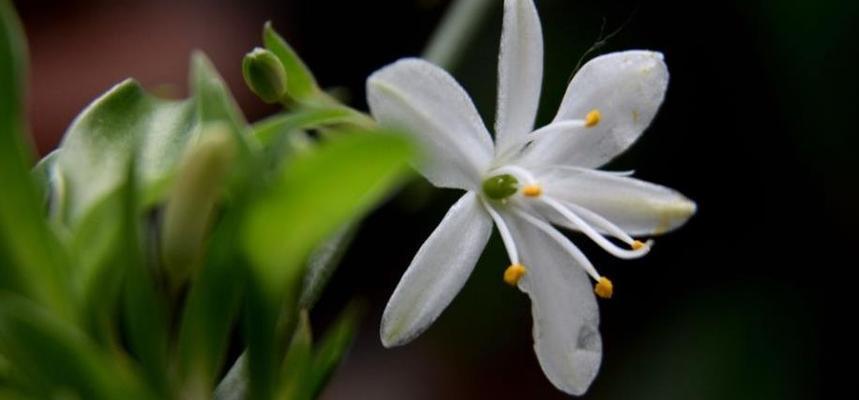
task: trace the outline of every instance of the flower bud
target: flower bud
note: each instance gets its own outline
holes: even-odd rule
[[[257,48],[244,56],[242,65],[242,69],[245,82],[252,91],[266,103],[275,103],[279,101],[286,95],[287,89],[287,76],[284,67],[278,58],[271,51],[261,48]]]
[[[220,197],[224,182],[231,168],[235,154],[235,143],[229,128],[221,123],[204,127],[195,144],[190,142],[179,165],[172,189],[166,203],[162,228],[161,245],[161,253],[167,279],[171,290],[178,290],[194,275],[197,268],[214,209]]]

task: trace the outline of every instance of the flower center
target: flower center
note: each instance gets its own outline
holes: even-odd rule
[[[502,174],[490,177],[483,181],[482,186],[482,190],[487,197],[494,200],[503,200],[515,194],[518,190],[519,186],[519,182],[513,175],[507,174]]]

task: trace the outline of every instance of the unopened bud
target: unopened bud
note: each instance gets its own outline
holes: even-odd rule
[[[170,195],[168,197],[163,221],[161,242],[162,258],[169,284],[172,290],[180,289],[194,274],[197,268],[214,208],[221,194],[224,182],[230,171],[235,154],[235,140],[226,125],[217,124],[204,127],[196,143],[190,143],[179,165]]]
[[[271,51],[261,48],[257,48],[244,56],[242,65],[242,69],[245,82],[252,91],[266,103],[275,103],[279,101],[286,95],[287,89],[287,75],[283,65],[280,61]]]

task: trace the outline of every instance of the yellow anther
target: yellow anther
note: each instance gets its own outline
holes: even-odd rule
[[[594,109],[587,114],[585,118],[585,126],[588,127],[593,127],[597,125],[600,121],[601,119],[601,114],[599,110],[595,109]]]
[[[505,270],[503,278],[506,283],[514,287],[519,281],[527,272],[526,268],[521,264],[516,263],[511,265]]]
[[[596,295],[602,298],[607,299],[611,298],[613,293],[613,285],[611,281],[605,277],[600,277],[594,288],[594,291]]]
[[[646,244],[638,240],[636,240],[631,243],[632,250],[639,250],[645,247],[646,245]]]
[[[524,195],[528,197],[537,197],[541,195],[542,193],[542,189],[540,185],[536,184],[533,184],[523,187],[522,191],[523,195]]]

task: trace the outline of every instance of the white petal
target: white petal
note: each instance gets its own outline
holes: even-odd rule
[[[436,186],[466,189],[478,189],[481,182],[481,175],[487,168],[493,156],[492,140],[473,103],[464,90],[447,72],[425,61],[417,59],[403,59],[377,71],[368,78],[367,87],[368,102],[373,116],[384,126],[403,129],[414,138],[426,153],[426,161],[418,166],[419,171]]]
[[[389,347],[405,344],[416,337],[432,324],[460,290],[471,273],[491,234],[493,224],[474,192],[467,192],[448,212],[441,223],[421,247],[399,283],[387,305],[382,318],[381,337],[384,346]]]
[[[496,135],[496,154],[501,155],[523,141],[524,137],[532,131],[538,107],[542,81],[543,55],[543,42],[540,22],[533,0],[505,0],[503,25],[500,48],[498,72],[498,99],[495,129]]]
[[[532,304],[534,347],[541,366],[548,379],[559,389],[571,394],[580,395],[586,391],[597,374],[602,359],[602,344],[598,329],[599,321],[599,311],[590,280],[583,268],[550,236],[520,217],[506,213],[515,238],[521,249],[521,256],[528,273],[519,281],[518,287],[530,296]]]
[[[653,235],[665,233],[680,226],[688,220],[696,211],[696,204],[673,189],[636,179],[598,171],[579,169],[563,169],[538,178],[544,180],[544,190],[547,195],[559,200],[575,204],[594,212],[611,222],[630,235]],[[549,213],[553,223],[568,227],[564,219]]]
[[[600,122],[594,127],[580,127],[564,129],[550,129],[537,137],[524,156],[523,163],[529,165],[561,164],[588,167],[597,167],[606,163],[629,147],[650,124],[664,98],[669,75],[661,53],[648,51],[626,51],[600,56],[585,64],[575,76],[569,86],[553,124],[564,121],[584,119],[591,110],[598,110],[601,115]]]

